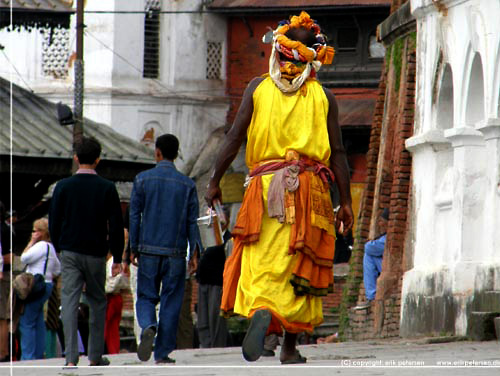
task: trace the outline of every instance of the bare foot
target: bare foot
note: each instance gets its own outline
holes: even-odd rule
[[[306,363],[307,360],[304,356],[303,358],[297,349],[296,350],[296,345],[297,333],[293,333],[285,332],[283,343],[281,347],[280,360],[281,364],[293,364]]]
[[[307,362],[307,358],[303,357],[298,350],[296,350],[292,353],[290,353],[283,351],[283,347],[282,350],[280,354],[280,360],[281,364],[298,364],[305,363]]]
[[[337,342],[339,341],[338,334],[339,333],[335,333],[331,335],[330,336],[318,338],[317,341],[318,344],[332,343]]]

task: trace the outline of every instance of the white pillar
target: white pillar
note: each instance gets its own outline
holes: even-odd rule
[[[458,209],[456,212],[459,225],[458,231],[456,235],[459,238],[460,262],[479,262],[484,259],[482,252],[482,245],[484,237],[483,216],[485,189],[485,169],[484,165],[485,149],[485,145],[484,138],[481,132],[469,127],[459,127],[451,129],[445,131],[445,137],[451,141],[453,150],[454,167],[459,175],[459,179],[455,188],[454,208]]]
[[[487,157],[486,164],[486,171],[488,183],[486,195],[484,199],[488,204],[484,211],[485,241],[484,245],[489,259],[496,263],[500,262],[500,254],[498,251],[500,248],[500,163],[500,118],[491,118],[479,123],[478,130],[483,133],[486,146],[486,153]]]
[[[435,233],[436,225],[436,198],[435,189],[436,185],[439,180],[440,166],[438,155],[450,148],[450,141],[445,138],[441,130],[432,130],[410,138],[406,142],[406,148],[412,153],[413,167],[412,165],[413,195],[415,213],[414,230],[413,239],[414,237],[413,267],[419,269],[421,268],[434,267],[444,261],[435,257],[442,257],[441,250],[436,250],[435,236],[428,236]]]

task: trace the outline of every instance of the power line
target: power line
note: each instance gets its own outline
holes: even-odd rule
[[[86,107],[159,107],[176,106],[179,104],[169,103],[163,103],[159,104],[151,103],[98,103],[100,102],[91,103],[85,102],[84,105]],[[224,119],[220,119],[213,115],[205,111],[204,114],[216,121],[220,123],[224,123],[225,121]],[[200,105],[197,103],[188,103],[191,105]],[[187,105],[184,102],[183,105]]]
[[[151,79],[163,88],[168,92],[175,95],[179,96],[182,98],[188,99],[190,98],[184,95],[186,94],[205,92],[214,92],[214,89],[200,89],[180,91],[174,91],[168,87],[163,84],[163,82],[157,79]],[[143,73],[142,69],[137,67],[126,58],[119,54],[112,48],[107,45],[94,35],[87,30],[84,32],[91,37],[104,47],[110,51],[131,67],[136,71],[142,75]],[[223,97],[229,98],[233,97],[225,94],[224,93]],[[237,96],[238,99],[242,96]],[[219,90],[224,90],[223,88]]]
[[[93,34],[86,30],[86,34],[90,36],[104,47],[110,51],[131,67],[136,71],[142,75],[143,71],[142,70],[138,68],[127,59],[118,53],[112,48],[107,45],[96,37]],[[179,93],[173,91],[162,83],[160,80],[156,79],[151,79],[163,88],[168,92],[175,95],[179,95]]]
[[[93,102],[95,103],[89,102],[85,102],[85,105],[93,106],[97,106],[118,107],[127,107],[132,106],[143,107],[141,106],[148,107],[156,107],[177,106],[180,104],[176,103],[138,103],[140,102],[134,103],[107,103]],[[201,106],[209,104],[210,103],[201,103],[194,101],[195,102],[187,103],[180,103],[183,105],[194,105]]]
[[[169,93],[169,94],[174,95],[181,99],[194,101],[192,97],[186,96],[186,94],[208,92],[212,93],[217,90],[211,89],[201,89],[181,91],[174,91],[167,87],[159,79],[151,79],[155,82]],[[118,53],[112,48],[107,45],[87,30],[85,30],[85,34],[91,37],[101,45],[123,61],[136,71],[142,75],[142,70],[137,67],[126,58]],[[85,106],[106,106],[110,107],[117,106],[156,106],[175,105],[173,104],[137,103],[91,103],[85,102]],[[16,72],[19,77],[29,89],[32,92],[34,92],[12,63],[8,58],[4,51],[2,51],[7,60]],[[237,99],[241,99],[242,95],[228,95],[224,93],[220,98]],[[219,123],[225,123],[225,121],[217,118],[209,112],[205,114]],[[74,37],[70,44],[72,45],[74,41]],[[191,104],[199,104],[199,102],[194,102]],[[222,91],[226,89],[218,89]]]
[[[147,106],[151,107],[155,106],[156,107],[177,106],[177,104],[172,104],[168,103],[164,104],[140,103],[131,104],[115,103],[90,103],[84,102],[84,107],[88,108],[89,107],[143,107]],[[203,114],[205,116],[212,119],[217,125],[222,125],[222,126],[226,125],[226,119],[221,119],[210,113],[205,111]],[[197,103],[193,103],[192,105]]]
[[[34,92],[33,90],[24,79],[13,63],[10,60],[5,52],[3,48],[0,49],[1,50],[5,58],[10,65],[14,70],[18,76],[26,86],[33,94]]]
[[[188,11],[190,10],[171,11],[149,10],[127,11],[113,11],[99,10],[101,11],[95,10],[96,11],[89,10],[85,10],[84,13],[95,14],[147,14],[151,13],[158,14],[195,14],[218,13],[211,10],[194,10]]]
[[[94,14],[148,14],[152,13],[157,14],[231,14],[239,14],[246,13],[250,10],[257,13],[262,13],[266,14],[270,12],[279,13],[285,12],[288,13],[292,10],[303,9],[304,7],[311,10],[322,11],[325,9],[330,10],[334,7],[337,8],[343,8],[341,7],[329,5],[324,7],[290,6],[280,7],[280,6],[253,8],[249,7],[243,8],[230,8],[210,9],[188,10],[173,10],[169,11],[155,10],[154,9],[148,10],[127,11],[97,10],[85,10],[85,13]],[[369,5],[367,6],[358,6],[358,8],[370,8],[374,7]],[[386,5],[382,5],[382,7],[387,7]]]
[[[219,14],[222,12],[215,10],[204,9],[202,10],[185,10],[167,11],[155,10],[153,9],[151,10],[124,11],[117,11],[95,10],[85,10],[84,13],[95,14],[154,14],[212,14]],[[241,9],[224,9],[224,13],[241,13]],[[288,7],[283,9],[289,9]]]
[[[68,87],[63,87],[64,91],[58,90],[50,91],[46,90],[37,92],[39,96],[40,95],[49,95],[72,94],[72,88]],[[178,105],[171,103],[135,103],[133,102],[129,104],[122,103],[112,104],[108,104],[114,106],[141,105],[148,106],[157,106],[159,105],[164,106],[166,105],[171,106]],[[205,100],[199,99],[192,97],[185,96],[180,98],[191,101],[193,105],[194,104],[199,105],[209,104],[210,102]],[[134,93],[122,95],[113,95],[114,98],[119,99],[123,99],[128,97],[139,96],[144,96],[149,94],[139,92],[141,93]],[[244,95],[219,95],[219,98],[224,99],[232,99],[241,100]],[[212,92],[215,90],[211,89],[202,89],[194,91],[181,91],[176,93],[187,94],[195,92],[197,93]],[[158,100],[171,99],[176,99],[176,97],[168,97],[154,96],[152,95],[153,98]],[[98,105],[102,104],[97,102],[95,103],[88,103],[94,105]],[[0,69],[0,77],[3,71]],[[241,88],[242,93],[245,88]],[[92,89],[88,92],[92,93]],[[86,90],[88,91],[88,87]]]
[[[103,42],[101,41],[90,32],[86,31],[86,33],[94,39],[104,47],[110,51],[138,72],[142,75],[142,71],[124,57],[116,52],[114,49],[108,46]],[[185,95],[182,95],[178,92],[173,91],[164,85],[161,81],[157,79],[152,80],[157,83],[168,92],[179,97],[183,99],[188,99],[186,100],[193,99]],[[222,121],[213,115],[208,112],[205,114],[218,122]],[[199,90],[195,90],[192,92],[199,92]],[[126,106],[126,104],[123,105]],[[90,104],[85,104],[88,105]]]
[[[226,89],[199,89],[179,91],[175,91],[164,85],[163,82],[157,79],[150,79],[155,82],[169,93],[177,96],[184,99],[193,99],[185,95],[187,94],[208,92],[211,93],[219,91],[223,91]],[[136,71],[142,75],[143,71],[132,63],[126,58],[107,45],[89,31],[85,29],[85,34],[91,37],[95,40],[105,48],[110,51],[119,58]],[[23,82],[27,86],[31,92],[34,92],[18,71],[13,64],[8,58],[4,51],[0,48],[9,63],[14,69],[19,77]],[[223,98],[234,99],[241,99],[243,95],[227,95],[225,93],[219,96]],[[73,45],[74,41],[74,35],[69,45]]]
[[[110,47],[100,40],[87,30],[85,30],[85,34],[90,36],[100,44],[121,59],[131,67],[138,72],[142,74],[142,70],[138,68],[127,60],[127,59],[119,54]],[[167,87],[166,89],[170,91]]]

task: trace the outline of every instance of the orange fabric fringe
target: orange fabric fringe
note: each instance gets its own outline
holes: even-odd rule
[[[321,179],[309,170],[299,175],[299,188],[295,193],[295,215],[296,221],[291,226],[289,254],[300,253],[293,271],[291,281],[297,295],[311,294],[317,296],[322,296],[331,291],[333,284],[333,274],[332,270],[335,244],[335,236],[324,229],[311,225],[311,215],[313,208],[311,197],[311,179],[315,179],[314,184],[322,183]],[[226,260],[223,279],[223,293],[221,305],[221,310],[227,315],[233,312],[237,288],[241,270],[241,260],[244,244],[259,240],[262,217],[264,211],[261,176],[255,176],[247,189],[233,232],[234,238],[234,245],[232,255]],[[277,317],[285,329],[289,327],[289,331],[294,332],[300,325],[301,331],[306,330],[303,323],[288,323],[283,318]],[[328,202],[322,202],[333,212],[331,201],[328,195]]]
[[[293,271],[292,284],[296,287],[301,280],[301,296],[305,293],[310,293],[314,295],[327,295],[320,293],[333,284],[333,275],[332,271],[335,242],[335,237],[324,229],[311,225],[311,214],[313,207],[311,200],[311,179],[321,180],[311,172],[305,172],[299,176],[300,181],[299,186],[300,187],[296,193],[296,215],[297,221],[292,226],[290,238],[289,253],[292,254],[299,252],[299,257]],[[329,203],[330,210],[333,212],[331,201]]]
[[[312,325],[308,323],[296,322],[290,322],[280,315],[266,307],[259,307],[251,312],[249,315],[249,318],[253,317],[253,314],[257,311],[263,309],[268,309],[272,316],[271,322],[265,335],[276,334],[280,336],[283,334],[283,329],[290,333],[296,333],[307,332],[312,333],[314,329]]]
[[[244,196],[243,202],[238,214],[237,220],[232,232],[233,237],[240,240],[243,243],[251,243],[259,240],[261,225],[261,219],[264,212],[264,207],[262,199],[263,192],[262,189],[262,182],[260,177],[252,180]]]

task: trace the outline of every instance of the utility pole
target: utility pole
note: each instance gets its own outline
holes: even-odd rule
[[[83,111],[84,89],[84,66],[83,55],[84,47],[83,49],[84,17],[84,0],[77,0],[76,41],[76,59],[74,63],[74,115],[75,123],[73,129],[73,143],[77,142],[83,135]],[[76,166],[74,161],[73,164],[73,172],[76,171]]]

